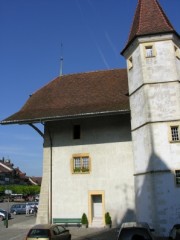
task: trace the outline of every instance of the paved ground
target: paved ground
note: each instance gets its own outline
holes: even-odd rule
[[[25,237],[29,229],[34,225],[35,225],[36,217],[32,215],[27,216],[25,215],[12,215],[13,219],[9,220],[7,225],[3,222],[4,221],[0,222],[0,240],[25,240]],[[117,240],[118,230],[115,228],[110,229],[102,228],[86,228],[70,227],[69,229],[72,235],[72,240]],[[7,207],[7,204],[4,204],[0,203],[0,208],[8,209],[10,206]],[[163,240],[166,238],[160,238]]]
[[[6,226],[4,222],[0,222],[0,240],[24,240],[27,233],[30,227],[31,228],[35,223],[35,217],[32,215],[28,216],[22,215],[15,215],[12,219],[8,221],[8,227]],[[96,228],[89,228],[69,227],[69,229],[72,235],[72,239],[81,240],[116,240],[117,238],[117,231],[116,229]]]
[[[18,215],[13,217],[15,218],[11,220],[10,219],[7,229],[3,222],[0,222],[0,240],[25,240],[25,237],[28,231],[35,223],[35,218],[32,214],[31,216]],[[69,229],[72,235],[72,240],[117,240],[118,230],[115,228],[110,229],[102,228],[85,228],[87,229],[80,227],[69,227]],[[161,238],[161,240],[164,240],[168,238],[166,238]]]
[[[34,225],[35,225],[36,218],[32,215],[27,216],[25,215],[13,215],[12,213],[12,219],[8,221],[8,224],[4,223],[5,222],[0,222],[0,240],[24,240],[27,233],[30,228]],[[81,240],[116,240],[117,238],[117,231],[116,229],[96,228],[88,228],[70,227],[69,229],[72,235],[72,239]],[[14,203],[0,203],[0,208],[7,210],[11,208],[9,207]]]

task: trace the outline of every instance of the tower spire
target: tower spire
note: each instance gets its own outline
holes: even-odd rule
[[[178,33],[177,33],[164,12],[157,0],[138,0],[138,2],[132,25],[127,44],[126,44],[125,48],[122,52],[123,55],[124,50],[128,47],[131,42],[137,37],[148,35],[153,35],[163,33],[174,33],[179,37],[180,37]]]

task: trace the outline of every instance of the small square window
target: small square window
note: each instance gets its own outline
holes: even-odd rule
[[[147,59],[149,57],[153,57],[154,56],[153,53],[153,46],[146,46],[145,48],[145,52]]]
[[[179,137],[179,127],[177,126],[171,126],[171,138],[172,142],[175,142],[180,140]]]
[[[144,43],[143,45],[143,49],[144,57],[147,58],[152,58],[156,56],[156,52],[155,45],[154,43]]]
[[[90,171],[90,158],[88,154],[75,154],[74,156],[73,154],[72,161],[72,172],[75,173],[89,173]]]
[[[175,170],[175,177],[176,185],[179,186],[180,186],[180,170]]]
[[[73,139],[80,139],[80,135],[81,131],[80,132],[81,128],[80,130],[80,125],[74,125],[73,128]]]

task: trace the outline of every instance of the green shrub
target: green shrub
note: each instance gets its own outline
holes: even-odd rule
[[[85,213],[83,213],[81,220],[82,225],[88,225],[88,221],[87,217]]]
[[[106,225],[111,225],[112,222],[111,217],[108,211],[107,213],[106,211],[105,216],[105,221]]]
[[[76,167],[75,169],[74,167],[74,172],[81,172],[81,168],[80,167]]]
[[[89,172],[89,168],[87,168],[83,167],[81,171],[84,172]]]

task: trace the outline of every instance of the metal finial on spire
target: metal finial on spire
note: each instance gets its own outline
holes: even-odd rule
[[[60,76],[64,75],[63,74],[63,45],[61,41],[61,52],[60,65]]]

